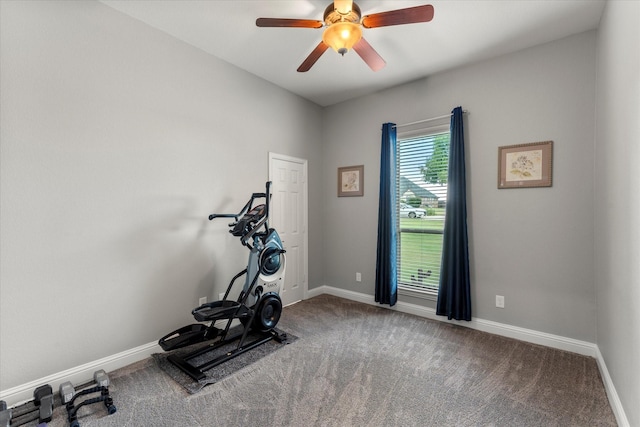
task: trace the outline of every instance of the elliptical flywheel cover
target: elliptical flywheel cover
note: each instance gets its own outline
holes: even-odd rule
[[[271,276],[277,273],[281,266],[281,249],[274,247],[266,247],[262,252],[260,256],[260,273],[266,276]]]
[[[282,310],[282,304],[279,295],[274,293],[269,293],[264,295],[259,304],[258,311],[255,320],[255,327],[262,332],[267,332],[274,328],[277,324],[280,318]]]
[[[284,251],[273,242],[271,242],[263,249],[259,256],[259,269],[260,279],[268,283],[272,283],[277,282],[283,278],[285,271],[285,260]]]

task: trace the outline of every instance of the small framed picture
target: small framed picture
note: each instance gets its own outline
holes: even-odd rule
[[[544,187],[552,187],[552,167],[553,141],[539,142],[499,147],[498,154],[498,189],[517,188]]]
[[[338,167],[338,197],[363,196],[364,192],[364,183],[363,179],[364,175],[364,165],[357,165],[359,166]]]

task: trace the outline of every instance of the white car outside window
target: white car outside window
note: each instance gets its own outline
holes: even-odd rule
[[[421,218],[425,216],[426,216],[426,211],[424,209],[420,208],[416,208],[407,204],[401,202],[400,207],[400,217],[417,218]]]

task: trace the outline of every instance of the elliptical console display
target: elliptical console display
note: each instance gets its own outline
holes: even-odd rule
[[[233,218],[229,232],[240,239],[242,245],[249,249],[248,263],[246,268],[234,276],[228,286],[223,299],[204,304],[194,309],[192,313],[197,322],[210,322],[208,326],[202,323],[189,325],[169,333],[159,340],[159,345],[166,351],[205,341],[214,340],[210,345],[181,357],[174,355],[169,356],[168,360],[197,381],[206,376],[205,371],[258,346],[274,339],[280,342],[286,339],[286,334],[276,332],[274,329],[280,318],[282,307],[280,295],[284,281],[286,264],[284,247],[277,231],[268,225],[271,182],[266,182],[266,193],[254,193],[238,214],[209,214],[210,221],[216,218]],[[190,361],[214,350],[238,339],[237,348],[200,365],[193,365]],[[236,301],[227,299],[236,281],[241,277],[245,278],[242,290]],[[242,333],[230,337],[229,332],[233,319],[238,319],[243,327]],[[222,330],[215,327],[215,323],[220,320],[226,320],[226,326]],[[265,199],[265,203],[254,206],[254,202],[259,199]],[[254,338],[248,340],[250,333]]]

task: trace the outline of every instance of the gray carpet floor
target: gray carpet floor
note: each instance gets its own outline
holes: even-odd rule
[[[616,422],[607,398],[595,359],[524,342],[329,296],[322,295],[285,308],[278,327],[299,338],[194,394],[189,393],[150,358],[110,373],[112,397],[119,411],[108,416],[103,405],[93,405],[80,409],[79,420],[81,427],[118,426],[492,426],[615,426]],[[67,426],[64,408],[56,408],[51,427]]]

